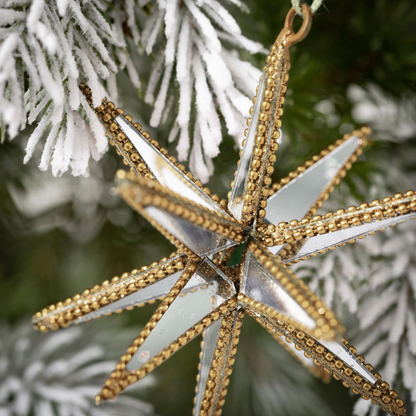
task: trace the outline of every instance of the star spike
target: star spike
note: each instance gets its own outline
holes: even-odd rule
[[[262,222],[266,215],[265,209],[269,192],[268,187],[275,157],[273,151],[277,149],[274,136],[280,125],[282,96],[270,87],[277,87],[284,95],[287,79],[284,68],[289,69],[288,47],[303,38],[310,29],[311,13],[307,4],[302,4],[304,19],[301,30],[295,34],[290,28],[296,12],[292,9],[288,13],[284,29],[280,35],[286,39],[273,48],[268,60],[267,74],[261,79],[264,83],[260,96],[266,98],[254,109],[258,114],[257,124],[250,139],[249,151],[243,152],[237,175],[244,189],[243,199],[233,196],[235,185],[230,198],[237,211],[236,220],[226,210],[226,202],[213,195],[189,174],[172,157],[168,157],[166,149],[160,148],[147,132],[142,132],[140,125],[132,123],[132,118],[106,100],[96,111],[119,153],[123,155],[125,164],[129,166],[142,184],[155,183],[146,191],[151,201],[161,196],[152,193],[149,189],[168,194],[174,210],[184,203],[191,214],[203,212],[202,230],[208,231],[205,218],[221,221],[227,220],[234,225],[243,227],[242,233],[255,252],[260,247],[259,257],[252,255],[269,282],[278,279],[279,270],[289,283],[286,289],[292,302],[286,302],[290,307],[282,308],[275,302],[271,307],[267,305],[267,292],[261,287],[258,293],[252,292],[252,299],[241,292],[247,291],[247,278],[243,290],[238,283],[237,271],[244,273],[248,249],[240,267],[227,267],[225,263],[234,248],[225,245],[223,250],[202,258],[195,254],[194,244],[181,245],[182,254],[187,257],[186,268],[144,330],[122,358],[97,399],[97,403],[118,395],[128,386],[151,371],[201,331],[211,332],[211,325],[221,321],[239,308],[253,316],[277,336],[281,334],[298,349],[302,350],[327,372],[331,373],[347,387],[352,387],[353,392],[371,400],[392,415],[401,416],[405,414],[404,402],[390,388],[362,357],[357,355],[353,348],[333,340],[342,330],[334,316],[317,297],[310,297],[319,313],[311,318],[316,321],[316,328],[307,328],[304,312],[291,320],[290,314],[303,300],[301,292],[304,288],[291,274],[280,261],[279,257],[271,255],[268,250],[278,247],[280,259],[289,246],[293,248],[292,257],[310,243],[323,237],[338,235],[334,232],[316,235],[279,246],[267,247],[261,242],[267,230]],[[178,338],[169,344],[167,340],[157,339],[155,328],[167,327],[165,318],[175,315],[175,305],[184,305],[184,300],[195,293],[205,299],[202,303],[205,312],[209,309],[208,315],[198,321],[200,302],[193,302],[180,310],[192,316],[191,323],[187,321],[187,331],[181,333],[175,325],[167,325],[175,331],[171,338]],[[200,267],[211,270],[218,279],[216,287],[228,287],[230,292],[236,292],[230,296],[215,292],[208,297],[205,291],[211,286],[203,279],[194,285]],[[225,373],[217,374],[221,381],[230,371],[234,358],[223,349],[223,339],[218,336],[215,352],[226,357]],[[319,202],[325,199],[326,192],[331,190],[322,185],[317,195]],[[220,393],[216,392],[214,396],[222,407],[226,390],[222,389]],[[154,340],[152,351],[145,349],[137,355],[138,351],[150,339]],[[136,369],[126,368],[130,363],[137,362],[137,358],[144,360],[143,365]],[[282,82],[277,85],[273,84],[275,78],[267,84],[269,76],[273,71]],[[221,413],[221,408],[211,405],[209,416],[214,416]],[[91,93],[87,86],[81,86],[88,100],[92,108]],[[397,218],[395,214],[380,221],[393,221]],[[360,229],[372,225],[366,222],[354,228]],[[245,181],[245,173],[258,172]],[[211,393],[207,384],[203,394],[207,397]],[[321,252],[333,248],[324,243]],[[46,310],[45,316],[54,311],[54,307]],[[340,178],[334,172],[333,184]],[[126,187],[137,190],[137,183]],[[231,337],[224,345],[232,346]],[[265,133],[266,140],[262,141],[261,133]],[[165,233],[168,237],[177,238],[173,234]],[[140,197],[136,202],[140,212],[140,201]],[[188,225],[195,226],[194,221],[188,221]],[[402,221],[410,213],[400,216]],[[311,204],[305,204],[306,209],[310,210]],[[40,329],[47,326],[34,324]],[[267,116],[260,121],[262,113]],[[300,225],[298,221],[290,226]],[[235,351],[235,344],[229,351]],[[312,315],[317,310],[309,310]],[[248,231],[243,225],[251,227]],[[217,308],[219,297],[221,305]],[[131,132],[130,137],[124,132]],[[323,316],[318,316],[321,309]],[[173,185],[169,180],[173,177]],[[268,87],[271,95],[266,92]],[[307,308],[311,305],[302,304]],[[82,295],[77,295],[76,300]]]
[[[165,299],[157,309],[148,323],[122,357],[115,370],[105,384],[99,396],[102,401],[116,397],[129,385],[144,377],[203,331],[237,307],[236,292],[233,282],[207,258],[198,264],[190,262]]]
[[[259,322],[279,344],[298,362],[312,374],[316,377],[321,379],[326,383],[331,380],[331,375],[325,371],[323,367],[315,364],[311,356],[306,356],[304,352],[298,345],[288,342],[276,333],[273,329],[268,327],[262,322]]]
[[[197,260],[201,257],[207,256],[235,245],[244,240],[246,228],[236,220],[228,216],[208,209],[166,189],[155,181],[139,178],[132,174],[127,174],[123,171],[119,171],[117,176],[118,180],[117,191],[130,206],[138,212],[162,233],[183,252],[193,259]]]
[[[86,97],[88,102],[103,124],[111,143],[116,146],[118,154],[122,156],[125,164],[129,166],[133,173],[137,176],[158,181],[164,187],[174,191],[180,195],[187,198],[212,210],[228,215],[226,209],[227,202],[216,195],[211,193],[207,187],[203,188],[202,183],[198,180],[194,180],[193,174],[186,171],[184,165],[176,163],[176,158],[168,155],[168,151],[159,145],[157,141],[150,138],[150,133],[142,130],[142,126],[138,123],[134,123],[132,117],[128,115],[124,115],[124,111],[105,99],[97,109],[92,106],[92,96],[90,88],[83,83],[81,90]]]
[[[335,232],[322,235],[318,235],[309,239],[305,239],[298,242],[288,244],[281,246],[269,247],[270,251],[278,250],[278,256],[287,266],[305,260],[310,257],[330,251],[336,248],[344,247],[347,243],[351,244],[363,239],[367,236],[373,235],[378,231],[384,231],[389,227],[393,227],[397,225],[416,218],[415,213],[410,213],[405,215],[386,219],[367,224],[367,222],[357,227],[353,227]]]
[[[201,343],[201,349],[199,371],[197,378],[197,385],[193,413],[194,416],[207,415],[214,415],[220,411],[225,402],[225,397],[227,393],[227,388],[235,359],[234,357],[236,353],[244,315],[244,311],[241,307],[231,312],[205,331],[203,340]]]
[[[334,379],[341,381],[344,386],[351,389],[353,393],[359,395],[366,400],[370,400],[384,411],[394,416],[404,416],[406,412],[403,400],[399,398],[397,392],[391,390],[389,384],[382,380],[380,374],[374,372],[373,367],[367,363],[362,355],[358,355],[356,348],[350,345],[346,339],[342,339],[342,343],[323,341],[319,341],[304,332],[286,324],[277,324],[269,320],[263,316],[259,316],[251,311],[246,312],[253,317],[275,337],[279,337],[292,344],[299,350],[303,351],[306,358],[313,361],[313,363],[321,369],[334,377]]]
[[[269,321],[283,322],[307,332],[316,338],[329,339],[340,339],[345,330],[336,318],[334,314],[309,288],[304,282],[297,278],[295,274],[284,265],[263,246],[256,241],[252,241],[248,246],[240,273],[240,292],[238,296],[239,302],[247,309],[251,310],[260,315],[265,315]]]
[[[182,274],[189,259],[184,255],[176,252],[171,254],[170,258],[164,258],[159,262],[155,262],[148,266],[143,266],[140,270],[135,269],[129,273],[124,273],[120,277],[116,276],[111,281],[107,280],[100,285],[96,285],[92,288],[86,290],[81,294],[77,294],[73,297],[44,309],[34,315],[32,321],[34,328],[44,332],[65,328],[73,324],[77,324],[108,315],[143,306],[147,303],[153,303],[165,297]]]
[[[280,255],[285,262],[292,262],[299,259],[304,260],[309,256],[341,246],[374,233],[416,217],[416,195],[412,189],[403,194],[399,193],[392,197],[386,197],[381,200],[375,200],[370,203],[363,203],[358,206],[351,206],[345,210],[341,209],[334,213],[329,212],[322,216],[318,215],[311,218],[305,218],[301,221],[294,220],[276,225],[271,224],[264,226],[261,240],[265,245],[270,247],[271,252]],[[281,253],[282,245],[294,243],[292,251],[285,247],[285,252]]]
[[[250,116],[247,120],[248,129],[244,132],[246,137],[243,141],[243,147],[234,180],[231,184],[231,190],[228,195],[228,209],[236,219],[242,220],[249,225],[254,224],[266,216],[265,208],[267,204],[268,188],[271,183],[271,175],[274,170],[273,166],[276,159],[274,154],[278,147],[277,141],[280,136],[281,120],[289,76],[290,62],[289,47],[291,43],[287,41],[294,34],[290,26],[285,27],[278,36],[266,60],[267,64],[264,69],[253,101],[254,105],[250,110]]]
[[[294,219],[300,220],[316,214],[317,209],[321,207],[324,201],[328,199],[329,195],[362,153],[368,141],[368,137],[371,131],[366,126],[361,129],[346,135],[314,156],[278,182],[272,185],[269,192],[265,222],[277,225],[282,222],[288,222]],[[259,227],[265,225],[260,222]]]

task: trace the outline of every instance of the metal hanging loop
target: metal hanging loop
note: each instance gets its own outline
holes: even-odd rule
[[[312,25],[312,13],[310,7],[306,4],[302,2],[303,21],[302,25],[298,32],[296,33],[293,32],[292,27],[293,21],[297,13],[295,9],[291,8],[288,13],[285,20],[285,27],[294,33],[291,34],[290,34],[287,40],[287,45],[288,47],[301,41],[306,37],[309,32]]]

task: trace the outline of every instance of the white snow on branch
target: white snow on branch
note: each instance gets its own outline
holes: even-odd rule
[[[377,137],[386,140],[394,140],[400,142],[414,137],[416,133],[416,126],[414,120],[414,116],[416,109],[416,97],[412,96],[398,99],[388,95],[379,86],[369,83],[364,89],[354,84],[350,86],[347,93],[350,100],[353,104],[352,115],[356,122],[362,124],[369,124],[371,128],[377,132]]]
[[[172,130],[168,141],[178,140],[177,148],[179,159],[205,160],[205,164],[192,163],[194,173],[206,182],[212,171],[212,158],[218,156],[222,139],[221,117],[227,131],[239,144],[242,140],[245,124],[261,71],[239,58],[239,50],[245,50],[251,53],[265,53],[263,46],[244,37],[233,13],[246,8],[241,1],[230,1],[230,9],[226,8],[227,0],[186,0],[182,2],[159,0],[144,3],[133,0],[119,2],[113,7],[110,2],[70,0],[22,0],[17,2],[0,1],[0,121],[7,129],[7,135],[11,140],[28,124],[38,123],[28,142],[25,164],[33,157],[39,147],[44,146],[39,167],[45,171],[51,163],[53,175],[60,175],[71,168],[74,175],[87,175],[90,156],[97,160],[107,151],[105,134],[94,113],[80,97],[79,84],[86,81],[91,88],[94,106],[98,106],[105,96],[114,101],[123,96],[118,90],[116,75],[120,70],[125,70],[134,88],[141,89],[140,72],[147,72],[144,65],[142,69],[138,64],[153,62],[144,97],[145,102],[155,107],[149,123],[155,128],[164,123],[170,123]],[[137,59],[143,53],[151,58]],[[142,8],[146,3],[146,13]]]
[[[107,140],[102,127],[95,115],[87,105],[81,105],[79,85],[82,81],[88,81],[93,93],[94,104],[99,105],[106,94],[102,82],[119,69],[110,54],[108,47],[112,45],[119,47],[125,45],[124,39],[119,39],[104,15],[96,7],[98,2],[81,2],[77,0],[61,0],[56,3],[50,0],[24,0],[17,2],[2,2],[3,9],[0,13],[0,29],[8,30],[0,45],[0,121],[7,129],[7,135],[11,140],[29,123],[37,122],[37,127],[29,138],[26,148],[25,164],[30,160],[41,143],[45,143],[40,159],[40,169],[46,170],[53,161],[53,174],[60,175],[71,167],[74,175],[86,175],[88,171],[88,161],[91,154],[98,160],[107,149]],[[77,120],[76,130],[71,124],[73,120]]]
[[[360,240],[355,243],[292,266],[298,276],[307,280],[310,288],[331,306],[347,327],[346,336],[357,349],[358,353],[364,355],[366,359],[404,400],[409,399],[407,403],[409,414],[416,416],[416,349],[416,221],[413,220]],[[368,201],[392,194],[391,189],[405,191],[414,185],[414,175],[401,173],[402,155],[393,155],[389,161],[389,168],[385,175],[379,173],[371,175],[371,188],[366,190]],[[335,192],[321,210],[322,213],[361,202],[349,198],[341,200],[340,196],[350,193],[344,182],[339,192]],[[354,409],[354,415],[359,416],[369,415],[376,416],[380,409],[369,402],[360,399]]]
[[[218,155],[222,137],[220,115],[224,118],[227,132],[240,144],[245,127],[245,122],[261,72],[248,62],[240,60],[237,50],[227,50],[222,43],[222,39],[240,49],[245,49],[252,53],[265,52],[262,46],[243,37],[236,20],[220,1],[212,0],[201,2],[189,0],[180,3],[156,1],[158,9],[149,19],[142,34],[143,43],[147,53],[153,53],[157,45],[164,51],[165,63],[161,57],[162,53],[160,48],[152,70],[145,97],[146,102],[154,105],[154,111],[149,124],[156,128],[163,122],[170,96],[176,92],[171,86],[175,73],[179,88],[179,111],[168,141],[173,141],[179,136],[177,150],[179,160],[186,160],[190,151],[190,166],[194,174],[205,183],[209,179],[211,159]],[[157,43],[155,35],[156,28],[164,24],[163,37]],[[197,116],[191,120],[192,108],[195,108]],[[192,145],[192,137],[196,142]]]
[[[109,416],[134,414],[140,416],[150,416],[154,414],[152,406],[132,396],[121,397],[114,403],[104,406],[97,412],[93,399],[114,367],[116,358],[123,352],[112,344],[111,339],[122,339],[126,342],[133,337],[131,331],[106,327],[113,335],[105,339],[101,339],[98,329],[87,330],[73,327],[66,330],[45,335],[33,330],[26,318],[25,323],[10,325],[0,323],[0,415],[21,416],[26,415],[45,416],[82,415]],[[151,375],[147,383],[138,385],[136,389],[144,390],[155,382]]]
[[[378,251],[381,255],[373,260],[374,279],[378,272],[383,272],[385,276],[382,284],[372,285],[363,293],[361,302],[363,306],[357,314],[364,331],[359,336],[360,341],[357,346],[360,353],[366,353],[369,362],[375,358],[375,364],[380,373],[393,388],[398,389],[403,385],[410,392],[414,414],[416,414],[416,396],[411,392],[416,391],[416,338],[416,293],[415,289],[416,265],[416,225],[411,220],[407,226],[386,232],[374,239],[373,244],[378,245]],[[355,410],[355,415],[365,415],[362,405],[357,403]],[[369,332],[374,335],[371,345],[365,340]],[[368,320],[368,315],[372,311],[373,318],[377,315],[377,319]],[[406,390],[398,390],[401,396],[406,396]],[[378,310],[376,315],[373,310]]]

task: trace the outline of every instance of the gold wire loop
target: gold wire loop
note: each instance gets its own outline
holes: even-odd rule
[[[312,25],[312,13],[310,7],[306,4],[302,2],[303,21],[302,25],[298,32],[296,33],[293,32],[288,38],[287,43],[287,47],[297,43],[301,41],[306,37],[309,32]],[[286,28],[292,31],[292,27],[293,21],[297,13],[295,9],[291,8],[288,13],[285,20],[285,28]]]

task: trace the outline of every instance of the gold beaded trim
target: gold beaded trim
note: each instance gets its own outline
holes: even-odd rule
[[[261,303],[256,301],[245,295],[240,293],[238,296],[238,300],[249,308],[254,309],[260,313],[266,315],[269,319],[280,320],[309,332],[316,338],[329,339],[333,339],[345,330],[336,318],[334,313],[316,296],[302,280],[298,279],[294,273],[256,241],[252,241],[248,247],[258,260],[288,293],[306,312],[316,323],[316,329],[307,328],[297,321],[292,319]]]
[[[216,203],[220,205],[222,209],[228,212],[227,201],[220,199],[218,195],[212,194],[209,188],[203,186],[202,182],[194,179],[193,174],[185,170],[185,167],[177,162],[175,156],[169,156],[167,149],[160,147],[159,143],[155,140],[151,140],[149,132],[142,130],[142,126],[138,123],[134,123],[131,115],[124,115],[124,110],[120,108],[116,108],[114,104],[105,98],[99,107],[94,108],[92,104],[92,96],[90,88],[86,84],[81,84],[80,88],[87,100],[90,106],[95,112],[104,126],[108,136],[110,137],[110,144],[117,147],[117,153],[123,156],[123,160],[124,164],[130,166],[134,173],[149,179],[155,179],[147,165],[140,155],[139,151],[134,146],[115,121],[115,118],[122,114],[141,134],[145,138],[161,153],[168,158],[171,163],[175,166],[201,189],[207,195]]]
[[[272,224],[259,228],[263,233],[261,240],[266,246],[275,246],[316,236],[372,222],[403,215],[416,211],[416,198],[414,190],[410,190],[404,194],[399,193],[392,197],[387,197],[381,200],[375,200],[370,203],[363,203],[358,206],[350,206],[347,210],[341,209],[336,211],[336,213],[328,212],[324,216],[318,215],[311,218],[306,218],[301,221],[295,220],[289,222],[281,222],[276,226]]]
[[[132,270],[131,273],[124,273],[120,277],[116,276],[110,281],[106,280],[100,285],[95,285],[93,288],[85,290],[82,294],[77,294],[73,297],[44,309],[33,316],[32,321],[34,328],[44,332],[51,330],[55,330],[66,327],[80,318],[102,308],[144,288],[177,272],[184,269],[187,263],[187,257],[176,252],[171,254],[170,258],[165,257],[158,262],[154,262],[150,266],[144,265],[140,270],[136,269]],[[129,310],[135,308],[132,306],[125,309]],[[116,310],[116,314],[123,310]],[[150,301],[147,303],[153,303],[156,301]],[[145,304],[139,304],[138,308]]]
[[[367,235],[373,235],[377,232],[381,232],[385,231],[388,227],[384,227],[375,231],[364,234],[340,244],[323,249],[318,252],[308,254],[303,257],[297,259],[293,259],[299,249],[303,244],[303,240],[290,243],[286,244],[279,252],[276,256],[287,266],[299,263],[309,258],[313,258],[319,254],[323,254],[328,251],[332,251],[339,247],[340,248],[346,246],[347,243],[352,244],[367,237]],[[412,220],[416,219],[416,215],[409,218],[399,222],[399,224],[403,224],[408,220]],[[397,223],[387,226],[390,228],[396,227]]]
[[[266,59],[267,64],[264,69],[262,77],[266,77],[263,97],[253,97],[253,105],[257,99],[262,99],[258,120],[247,119],[248,126],[253,122],[257,122],[257,127],[254,146],[251,158],[251,165],[248,173],[244,198],[245,202],[242,211],[242,219],[249,223],[266,216],[267,199],[269,194],[268,188],[271,183],[271,176],[274,171],[273,165],[276,160],[275,152],[278,148],[277,140],[280,136],[281,118],[283,114],[283,106],[289,77],[288,72],[290,68],[290,59],[288,50],[285,46],[288,35],[286,30],[282,32],[277,39]],[[249,114],[252,115],[254,107],[252,107]],[[246,140],[243,140],[242,146],[245,146]],[[234,185],[234,180],[231,184],[231,189]],[[244,133],[247,137],[248,129]],[[232,197],[230,191],[228,198]]]
[[[216,253],[213,258],[212,262],[218,266],[228,267],[227,266],[227,264],[233,253],[238,246],[236,245],[221,251],[221,252]],[[231,273],[232,269],[228,268],[228,273]],[[232,280],[233,280],[233,276],[229,276]]]
[[[121,358],[114,371],[106,382],[104,387],[96,398],[97,405],[102,401],[114,398],[120,394],[125,388],[141,379],[160,365],[172,355],[180,348],[188,343],[212,324],[226,314],[237,307],[237,301],[235,297],[228,300],[187,331],[136,371],[132,372],[126,369],[126,366],[138,349],[156,326],[157,324],[193,275],[197,268],[197,264],[189,262],[184,272],[173,287],[168,295],[157,309],[147,324]]]
[[[298,252],[303,245],[305,240],[295,241],[285,244],[284,246],[275,256],[287,266],[301,262],[298,260],[291,260]],[[307,258],[316,256],[318,253],[315,253],[304,257],[302,260],[306,260]],[[328,250],[322,249],[319,253],[322,254]],[[327,249],[332,250],[336,247]]]
[[[147,213],[143,208],[150,205],[155,206],[186,220],[200,227],[204,228],[221,236],[239,242],[244,241],[246,228],[239,221],[218,212],[212,211],[200,205],[186,199],[165,188],[155,181],[139,178],[133,174],[119,171],[116,176],[120,180],[126,179],[130,182],[123,181],[117,188],[118,192],[129,205],[149,221],[156,228],[175,244],[178,248],[190,257],[195,259],[195,255],[190,249],[180,242]]]
[[[305,357],[312,358],[317,366],[322,366],[323,370],[342,382],[345,387],[350,388],[356,394],[360,394],[365,401],[369,399],[375,404],[381,407],[382,410],[396,416],[403,416],[406,412],[403,400],[399,398],[397,392],[391,390],[389,384],[381,379],[380,374],[373,371],[373,367],[367,363],[362,355],[357,355],[357,351],[354,347],[350,346],[347,340],[343,338],[343,343],[356,358],[361,361],[370,372],[377,378],[377,382],[372,384],[367,381],[350,367],[342,360],[309,335],[291,325],[288,325],[283,322],[277,322],[268,320],[252,311],[248,310],[246,312],[255,319],[271,333],[279,337],[284,337],[285,341],[289,343],[293,343],[297,349],[304,351]]]
[[[164,235],[172,244],[176,246],[179,251],[187,256],[190,260],[195,261],[199,261],[200,259],[191,249],[186,246],[173,235],[164,228],[152,217],[143,209],[141,202],[137,202],[135,192],[134,194],[134,189],[121,189],[119,186],[118,191],[119,195],[136,211],[152,225],[156,229]],[[132,173],[127,173],[121,170],[117,172],[117,178],[123,180],[128,176],[132,180]]]
[[[268,329],[264,323],[261,323],[268,331],[272,336],[293,358],[305,368],[311,372],[314,376],[321,379],[325,382],[329,382],[332,376],[326,372],[322,366],[318,366],[314,364],[309,365],[304,361],[294,352],[292,348],[289,347],[288,342],[284,340],[279,336],[272,330]],[[303,350],[296,344],[293,346],[299,351]]]
[[[243,308],[237,311],[234,311],[223,317],[214,355],[206,385],[206,389],[202,401],[199,416],[216,416],[221,414],[227,392],[227,387],[229,383],[229,378],[232,373],[232,367],[235,361],[234,357],[236,353],[244,314]],[[198,370],[201,370],[201,364],[198,364]],[[201,341],[201,349],[203,346],[204,341]],[[197,383],[199,380],[199,373],[197,377]],[[198,386],[195,391],[198,392]],[[195,396],[194,402],[197,401]]]
[[[361,140],[361,144],[357,149],[345,163],[343,167],[323,191],[312,206],[306,216],[315,215],[318,208],[322,206],[324,201],[328,199],[329,194],[333,192],[335,186],[339,184],[342,178],[345,177],[347,171],[351,169],[352,165],[363,152],[363,148],[367,145],[368,137],[371,133],[371,131],[368,127],[364,127],[359,130],[354,131],[352,134],[347,134],[320,152],[320,154],[314,156],[303,165],[298,167],[295,171],[290,172],[287,176],[281,179],[278,183],[274,183],[269,190],[269,197],[273,195],[283,187],[296,178],[304,172],[344,143],[353,136],[358,136]]]

